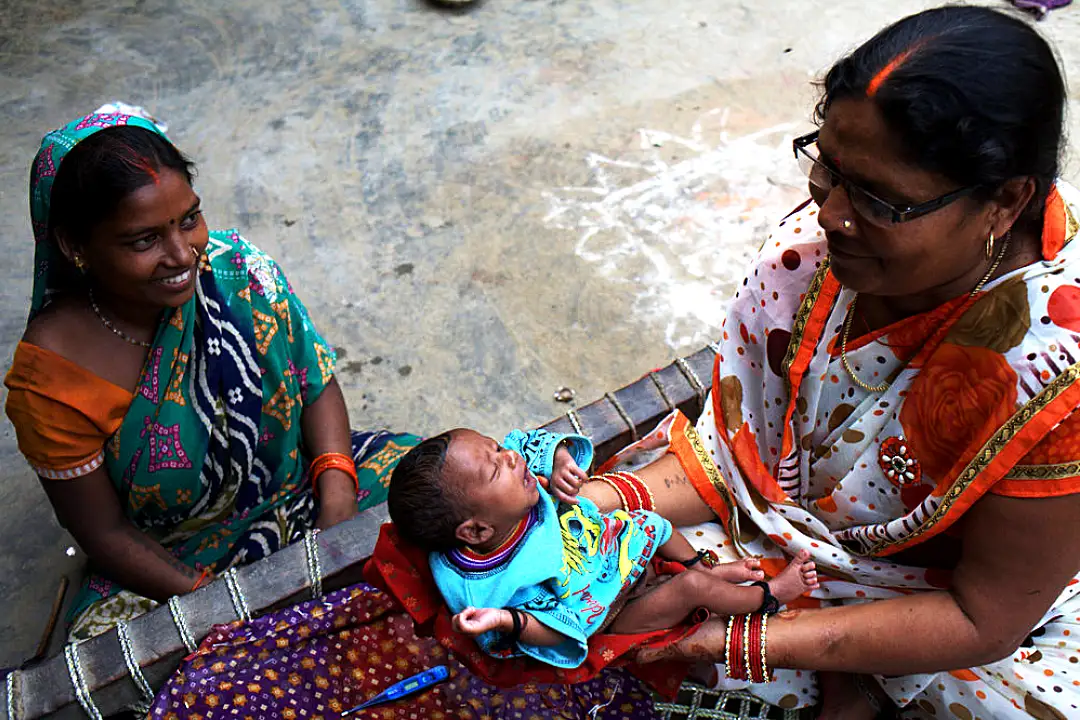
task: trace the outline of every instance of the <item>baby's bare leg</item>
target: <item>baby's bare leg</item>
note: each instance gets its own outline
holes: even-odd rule
[[[693,610],[702,607],[721,615],[743,614],[756,611],[762,604],[764,593],[760,587],[743,587],[719,580],[699,571],[686,571],[675,576],[662,585],[643,596],[630,602],[622,609],[609,627],[610,631],[616,633],[640,633],[673,627],[686,618]]]

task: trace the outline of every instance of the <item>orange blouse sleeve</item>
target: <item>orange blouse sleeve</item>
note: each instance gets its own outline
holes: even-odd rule
[[[19,449],[39,476],[56,480],[73,479],[90,473],[103,463],[105,443],[118,429],[133,398],[132,393],[109,382],[55,353],[22,341],[16,348],[12,366],[5,380],[8,393],[6,411],[16,431]]]
[[[1001,480],[990,489],[991,493],[1010,497],[1027,498],[1052,497],[1080,493],[1080,412],[1074,412],[1045,437]]]

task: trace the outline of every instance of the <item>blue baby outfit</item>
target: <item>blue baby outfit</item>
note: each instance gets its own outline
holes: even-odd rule
[[[558,646],[544,647],[520,643],[511,650],[500,650],[501,633],[489,632],[477,638],[482,650],[499,658],[525,654],[557,667],[579,667],[587,655],[587,639],[603,625],[615,600],[641,578],[657,549],[671,537],[671,523],[653,512],[643,511],[601,513],[593,502],[579,496],[579,505],[556,504],[548,492],[538,486],[540,499],[508,544],[482,557],[466,550],[431,554],[430,564],[435,580],[451,612],[458,613],[470,606],[481,608],[515,608],[525,611],[547,626],[567,636]],[[532,473],[550,478],[556,448],[565,441],[579,466],[587,470],[594,454],[590,440],[581,436],[514,430],[503,439],[503,446],[521,454]]]

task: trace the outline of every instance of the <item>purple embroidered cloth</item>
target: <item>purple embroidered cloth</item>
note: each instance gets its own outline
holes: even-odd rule
[[[648,691],[636,678],[622,670],[607,670],[590,682],[573,685],[526,684],[512,689],[496,688],[474,676],[432,638],[417,637],[410,616],[388,595],[368,585],[358,585],[250,621],[217,626],[160,691],[150,712],[152,720],[278,720],[332,720],[396,682],[436,665],[449,665],[452,674],[447,682],[396,703],[378,706],[347,716],[359,720],[400,718],[412,720],[545,720],[549,718],[612,720],[652,720],[658,717]]]

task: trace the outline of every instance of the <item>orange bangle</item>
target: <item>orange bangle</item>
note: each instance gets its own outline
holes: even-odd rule
[[[203,569],[199,577],[194,584],[189,592],[193,592],[199,588],[202,584],[209,576],[211,574],[209,569]]]
[[[309,469],[309,474],[311,481],[314,495],[317,499],[319,495],[317,481],[322,472],[332,469],[339,470],[345,473],[353,480],[356,495],[359,495],[359,486],[358,477],[354,461],[350,456],[342,453],[324,453],[313,460]]]

